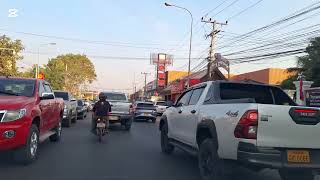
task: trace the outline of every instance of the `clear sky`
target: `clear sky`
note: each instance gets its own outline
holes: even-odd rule
[[[137,85],[141,87],[143,83],[141,72],[149,72],[154,74],[154,67],[150,65],[148,58],[150,54],[160,52],[171,53],[177,58],[170,69],[181,70],[187,70],[187,59],[180,59],[188,57],[188,38],[190,18],[186,13],[178,9],[163,6],[164,1],[154,0],[60,0],[49,1],[39,0],[0,0],[0,34],[5,34],[14,39],[21,39],[25,46],[24,57],[21,66],[29,66],[37,62],[37,52],[39,47],[41,64],[46,63],[48,59],[62,53],[83,53],[88,55],[95,65],[98,79],[93,86],[105,89],[132,89],[134,73]],[[213,9],[225,0],[171,0],[170,2],[187,8],[193,13],[194,19],[193,57],[199,57],[207,53],[206,49],[210,42],[204,38],[205,32],[209,31],[211,27],[200,22],[200,18],[210,11],[207,16],[223,22],[235,14],[258,1],[259,0],[228,0],[217,9]],[[245,33],[275,21],[317,1],[313,0],[262,0],[259,4],[240,15],[230,20],[228,25],[222,27],[222,31],[239,34]],[[277,67],[286,68],[294,65],[294,57],[254,63],[231,66],[232,73],[240,73],[270,67]],[[286,29],[284,31],[300,28],[320,22],[320,17],[316,16]],[[69,38],[75,38],[73,41],[31,35],[27,33]],[[109,57],[146,57],[146,59],[132,60],[114,59]],[[8,17],[8,9],[18,9],[17,17]],[[226,36],[218,40],[217,47],[228,38]],[[42,44],[55,42],[56,46],[46,46]],[[192,65],[196,65],[199,61],[194,60]],[[92,42],[79,41],[76,39],[87,40]],[[147,80],[151,80],[155,76],[151,75]],[[231,50],[237,50],[234,46]],[[271,35],[267,34],[261,37]]]

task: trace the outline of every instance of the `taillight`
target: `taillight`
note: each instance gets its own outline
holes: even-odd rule
[[[252,139],[256,139],[257,137],[258,118],[258,111],[256,110],[248,110],[241,118],[236,127],[234,131],[234,134],[236,138]]]

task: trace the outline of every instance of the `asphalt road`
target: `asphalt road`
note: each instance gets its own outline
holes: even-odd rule
[[[96,136],[89,133],[90,121],[88,117],[86,120],[79,120],[72,128],[63,128],[63,139],[58,143],[45,142],[40,146],[39,157],[35,163],[27,166],[22,166],[13,162],[8,154],[0,154],[0,178],[8,180],[132,180],[199,180],[200,177],[197,165],[197,158],[189,155],[177,149],[172,155],[166,155],[161,153],[159,141],[160,135],[156,125],[150,122],[135,122],[130,132],[123,131],[117,126],[113,126],[109,135],[105,138],[103,143],[99,143]],[[258,173],[252,172],[246,169],[238,168],[232,179],[257,180],[280,180],[277,172],[273,170],[265,170]]]

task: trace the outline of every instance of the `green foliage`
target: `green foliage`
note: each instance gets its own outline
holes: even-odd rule
[[[292,83],[295,81],[297,81],[297,75],[293,75],[295,76],[292,76],[282,82],[281,85],[280,85],[282,89],[291,90],[295,90],[295,85]]]
[[[313,40],[312,40],[310,44],[306,49],[308,55],[301,57],[298,60],[298,67],[301,68],[300,72],[302,72],[306,79],[314,82],[313,86],[320,86],[320,37],[318,37]]]
[[[2,36],[0,36],[0,76],[14,76],[18,75],[18,71],[16,65],[16,61],[21,60],[23,57],[19,55],[18,55],[24,48],[21,41],[19,40],[12,40],[8,37],[4,35]]]
[[[305,80],[312,81],[314,82],[313,86],[315,86],[319,87],[320,85],[320,37],[314,38],[316,39],[311,40],[310,45],[306,48],[307,54],[307,55],[298,58],[297,64],[297,68],[293,68],[287,70],[290,72],[294,72],[301,73],[305,76]],[[286,80],[282,82],[281,87],[287,89],[292,89],[293,86],[294,88],[293,81],[297,81],[297,75],[290,77]]]
[[[73,93],[76,93],[82,85],[89,83],[96,79],[96,75],[95,71],[94,66],[90,60],[85,55],[75,54],[68,54],[64,55],[60,55],[50,60],[49,61],[45,69],[45,76],[47,81],[50,82],[54,89],[64,89],[69,91]]]

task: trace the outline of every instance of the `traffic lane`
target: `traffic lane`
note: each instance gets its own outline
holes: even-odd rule
[[[1,179],[24,180],[31,180],[44,179],[49,180],[53,179],[70,180],[83,180],[87,179],[98,180],[103,180],[150,179],[161,180],[165,179],[172,180],[180,179],[189,180],[199,180],[200,178],[197,162],[197,158],[189,155],[177,149],[172,155],[166,155],[160,152],[160,134],[156,125],[150,122],[138,122],[134,123],[130,132],[124,131],[117,126],[112,126],[110,134],[102,140],[105,140],[100,144],[96,136],[89,133],[90,124],[89,113],[86,120],[80,120],[72,128],[63,128],[63,137],[60,143],[52,143],[47,141],[40,146],[39,159],[33,164],[26,166],[16,165],[8,156],[2,155],[0,158],[0,171]],[[242,168],[238,168],[236,173],[231,177],[252,180],[258,179],[263,180],[280,180],[276,171],[268,170],[257,173]]]

